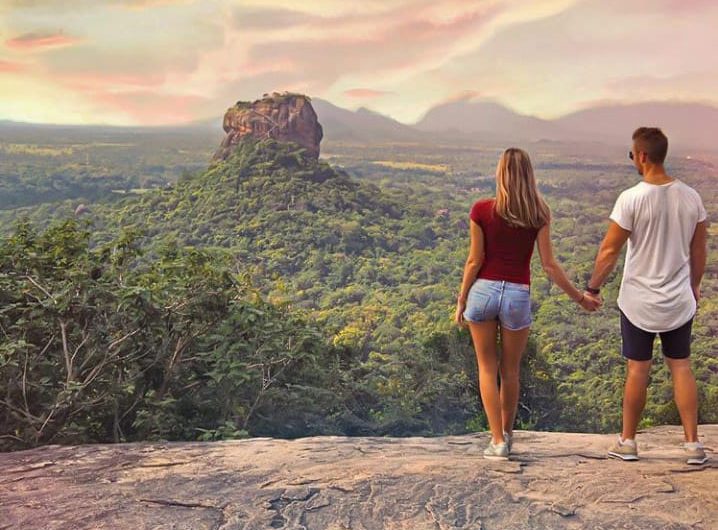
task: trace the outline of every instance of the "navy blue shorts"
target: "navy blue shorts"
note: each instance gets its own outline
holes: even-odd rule
[[[622,355],[628,359],[639,361],[648,361],[652,359],[654,339],[657,333],[660,337],[664,356],[673,359],[682,359],[690,357],[692,325],[693,318],[679,328],[665,332],[655,333],[646,331],[636,327],[620,310],[622,343]]]

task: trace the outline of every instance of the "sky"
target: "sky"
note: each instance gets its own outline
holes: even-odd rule
[[[652,101],[687,101],[718,105],[718,0],[295,0],[0,0],[0,119],[50,123],[141,125],[178,124],[218,117],[238,100],[253,100],[274,91],[302,92],[352,110],[363,106],[406,123],[415,123],[434,105],[458,99],[490,99],[519,112],[549,119],[595,105]]]

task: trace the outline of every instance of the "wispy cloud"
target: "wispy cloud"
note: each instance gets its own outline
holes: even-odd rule
[[[234,26],[241,30],[261,30],[294,27],[318,22],[322,20],[321,16],[315,15],[301,11],[290,9],[267,8],[247,7],[245,6],[234,9],[232,15]]]
[[[16,73],[25,70],[26,66],[20,63],[10,61],[0,60],[0,73]]]
[[[205,98],[195,95],[173,94],[159,94],[151,90],[137,90],[120,93],[113,93],[109,91],[99,91],[91,95],[93,103],[99,107],[115,112],[120,112],[126,115],[129,123],[140,123],[146,125],[158,125],[180,123],[186,123],[194,120],[196,107],[202,103]]]
[[[199,0],[107,0],[103,2],[99,2],[96,0],[3,0],[1,7],[9,9],[40,10],[49,10],[60,13],[79,8],[96,7],[111,7],[115,6],[124,7],[132,9],[138,9],[185,4],[190,4]]]
[[[373,99],[387,95],[393,92],[382,90],[377,90],[366,88],[355,88],[344,91],[344,95],[350,98],[357,99]]]
[[[82,39],[59,32],[30,32],[8,39],[5,43],[7,47],[13,50],[26,51],[34,51],[69,46],[79,43]]]
[[[113,0],[113,3],[121,7],[137,10],[142,10],[154,8],[180,5],[187,4],[191,4],[196,0]]]

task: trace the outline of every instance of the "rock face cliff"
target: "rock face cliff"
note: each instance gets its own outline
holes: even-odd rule
[[[629,463],[607,459],[605,451],[614,436],[516,431],[513,460],[502,462],[484,460],[481,455],[489,437],[484,433],[460,436],[396,438],[317,437],[288,440],[261,438],[226,442],[152,443],[45,447],[0,455],[0,529],[108,529],[331,530],[585,529],[718,529],[718,457],[701,466],[686,466],[679,444],[683,436],[680,427],[659,427],[639,435],[640,461]],[[701,426],[701,437],[709,451],[718,437],[718,425]]]
[[[214,156],[214,160],[225,160],[233,151],[235,146],[242,138],[249,136],[259,139],[271,138],[283,142],[294,142],[304,147],[310,157],[318,158],[323,132],[309,98],[303,95],[284,93],[273,93],[253,102],[239,101],[224,114],[223,127],[227,134]]]

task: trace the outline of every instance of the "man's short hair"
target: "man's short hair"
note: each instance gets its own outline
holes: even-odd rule
[[[649,160],[655,164],[663,164],[667,155],[668,145],[668,140],[666,136],[660,128],[652,127],[639,127],[633,134],[632,138],[636,145],[637,150],[646,153]]]

